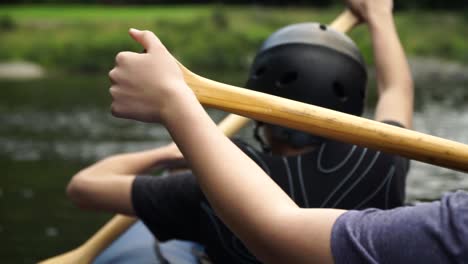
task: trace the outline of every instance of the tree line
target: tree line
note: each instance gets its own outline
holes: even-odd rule
[[[248,4],[264,5],[287,6],[293,6],[297,5],[323,7],[342,4],[343,0],[260,0],[16,0],[2,1],[0,0],[0,3],[7,4],[68,4],[72,3],[77,4],[94,4],[117,5],[131,5],[168,4],[172,5],[177,4]],[[395,5],[397,9],[468,9],[468,0],[462,0],[395,0]]]

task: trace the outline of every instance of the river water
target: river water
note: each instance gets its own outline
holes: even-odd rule
[[[2,263],[33,263],[38,260],[72,249],[83,242],[101,226],[111,216],[107,214],[83,212],[73,206],[66,198],[64,191],[67,182],[76,171],[96,160],[115,153],[133,151],[157,147],[169,142],[170,138],[162,126],[134,122],[112,118],[107,108],[109,101],[106,92],[97,92],[83,87],[83,82],[78,78],[70,80],[64,86],[64,80],[56,80],[21,82],[0,82],[5,97],[0,99],[0,164],[3,174],[0,180],[0,247],[0,258]],[[415,115],[415,130],[468,144],[468,107],[437,102],[424,102]],[[413,161],[407,183],[407,201],[411,203],[437,199],[445,192],[460,189],[468,190],[468,178],[466,174]],[[208,110],[214,120],[218,121],[226,114],[219,111]],[[251,127],[241,130],[240,136],[251,141],[250,135]],[[95,85],[101,86],[104,81],[98,80]],[[80,89],[79,93],[71,92]]]

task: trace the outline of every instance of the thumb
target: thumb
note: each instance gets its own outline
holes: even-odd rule
[[[132,28],[129,31],[130,36],[136,41],[141,44],[146,51],[149,52],[157,46],[162,45],[161,41],[159,39],[153,32],[146,30],[143,31]]]

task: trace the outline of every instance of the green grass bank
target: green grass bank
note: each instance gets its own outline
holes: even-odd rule
[[[152,6],[148,7],[126,6],[3,6],[0,10],[0,61],[25,60],[37,62],[50,70],[86,73],[99,73],[108,71],[112,66],[115,53],[124,50],[132,50],[137,51],[142,49],[130,39],[126,33],[129,27],[153,30],[175,55],[186,65],[202,73],[209,73],[215,70],[242,72],[246,70],[255,51],[263,40],[276,29],[291,23],[315,21],[328,24],[340,13],[342,7],[324,9],[302,8],[268,8],[256,5],[240,6],[205,5],[183,6]],[[406,50],[410,56],[429,56],[458,61],[468,65],[468,15],[463,12],[438,12],[421,10],[396,13],[396,18],[398,29]],[[365,27],[361,26],[349,34],[358,44],[368,62],[372,63],[372,54],[370,38]]]

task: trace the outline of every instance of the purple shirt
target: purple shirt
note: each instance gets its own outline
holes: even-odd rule
[[[468,263],[468,193],[460,191],[444,195],[440,201],[429,203],[422,203],[415,206],[403,207],[390,210],[369,209],[361,211],[349,211],[339,217],[334,225],[332,232],[331,248],[335,263]]]

